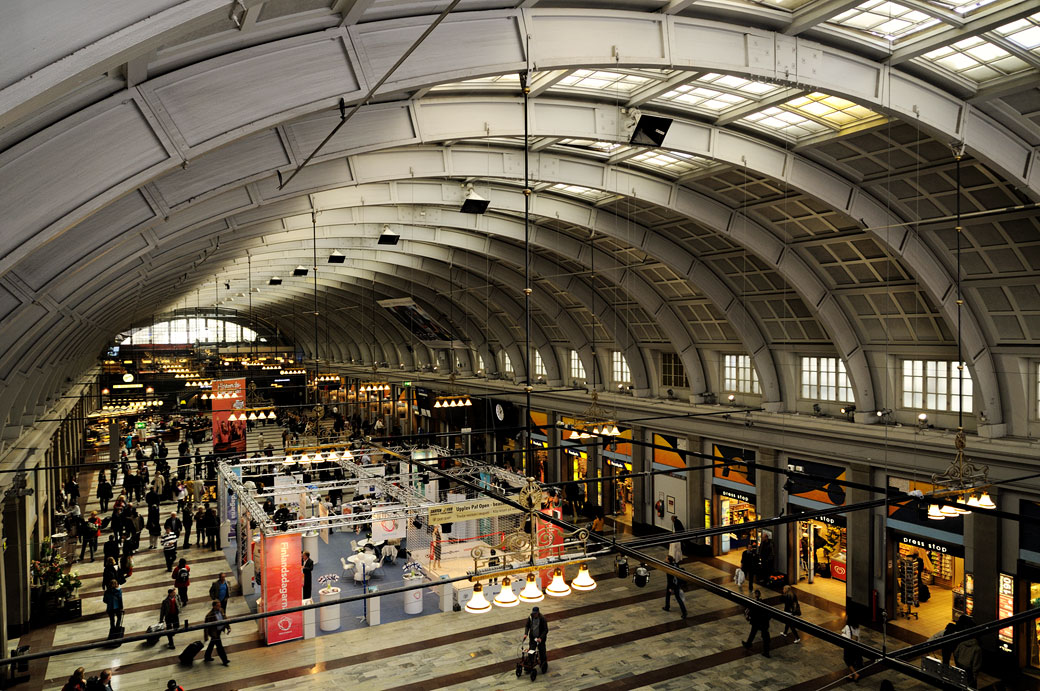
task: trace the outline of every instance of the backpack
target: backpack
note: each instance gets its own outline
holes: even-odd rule
[[[178,569],[175,578],[175,582],[179,584],[189,581],[190,573],[186,567],[182,567]]]
[[[100,680],[99,676],[90,676],[86,681],[86,691],[103,691],[104,688]]]

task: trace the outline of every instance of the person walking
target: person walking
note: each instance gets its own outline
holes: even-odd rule
[[[103,590],[107,588],[107,584],[108,584],[115,579],[118,583],[122,577],[117,566],[116,559],[109,557],[105,558],[102,579],[102,586]]]
[[[161,535],[160,516],[159,505],[156,503],[149,503],[147,509],[147,516],[146,527],[149,533],[149,549],[156,549],[159,538]]]
[[[529,649],[538,649],[541,665],[541,673],[546,674],[548,667],[548,663],[546,647],[547,634],[549,629],[547,621],[542,615],[538,606],[532,608],[532,611],[525,624],[525,634],[529,639]]]
[[[212,552],[220,549],[219,532],[219,523],[215,508],[209,508],[207,512],[205,521],[206,525],[206,534],[207,544]]]
[[[75,477],[70,477],[64,486],[66,497],[66,507],[70,508],[75,505],[78,505],[80,494],[79,486]]]
[[[103,669],[99,676],[88,679],[87,686],[87,691],[114,691],[111,685],[112,677],[112,673],[111,669]]]
[[[757,545],[752,541],[741,555],[741,569],[744,573],[748,588],[749,596],[754,589],[754,578],[758,568],[758,564]]]
[[[100,474],[96,495],[99,501],[101,513],[107,513],[109,502],[112,498],[114,493],[112,484],[105,476],[103,470]]]
[[[186,606],[188,602],[188,588],[190,584],[190,569],[185,558],[181,558],[173,572],[174,585],[177,590],[182,606]]]
[[[210,624],[205,630],[205,637],[210,641],[204,656],[204,662],[211,662],[214,647],[225,666],[230,664],[221,639],[222,635],[230,632],[230,627],[224,621],[226,617],[219,601],[213,600],[211,609],[205,617],[205,623]]]
[[[802,613],[796,592],[790,585],[785,585],[782,592],[784,611],[795,616],[801,616]],[[800,643],[800,635],[796,628],[785,622],[785,627],[782,635],[786,637],[792,631],[794,635],[794,643]]]
[[[227,603],[230,593],[230,588],[226,580],[224,573],[220,573],[215,581],[211,585],[209,592],[211,600],[218,602],[226,614]]]
[[[185,503],[185,505],[182,510],[181,515],[184,531],[184,540],[183,549],[187,550],[190,546],[190,540],[192,532],[192,525],[194,520],[192,508],[190,500]]]
[[[101,521],[96,511],[92,511],[89,517],[84,520],[82,528],[82,545],[79,560],[83,561],[86,551],[89,547],[92,563],[94,560],[94,555],[98,545],[98,539],[101,533]]]
[[[199,547],[204,543],[205,531],[206,509],[200,506],[196,511],[194,517],[195,533],[196,537],[194,546]]]
[[[666,590],[664,611],[670,611],[670,599],[674,595],[680,609],[682,619],[687,619],[687,609],[684,602],[684,594],[681,588],[680,579],[671,573],[666,573]],[[667,563],[672,566],[677,566],[677,562],[670,553],[667,557]]]
[[[762,606],[751,606],[745,612],[745,616],[752,626],[747,640],[742,642],[743,646],[747,649],[751,649],[756,634],[761,632],[762,638],[762,655],[767,658],[771,657],[769,652],[770,646],[770,640],[769,627],[770,617],[768,611]],[[756,589],[754,592],[754,599],[761,602],[761,591]]]
[[[122,625],[123,613],[123,596],[117,580],[114,579],[108,582],[108,588],[103,595],[103,599],[110,622],[110,633]]]
[[[164,524],[164,530],[171,531],[179,538],[183,528],[183,524],[176,511],[172,511]]]
[[[177,629],[179,621],[179,613],[180,607],[177,601],[177,596],[174,589],[170,587],[166,596],[163,600],[160,606],[160,622],[164,624],[166,630],[169,631]],[[173,634],[168,632],[168,648],[174,649]]]
[[[668,554],[674,558],[676,564],[681,563],[683,556],[683,543],[680,539],[669,543]],[[685,529],[679,517],[672,515],[672,527],[674,533],[682,533]]]
[[[314,567],[314,563],[309,552],[304,552],[302,560],[303,588],[303,599],[311,599],[312,589],[312,582],[311,578]]]
[[[861,654],[857,649],[851,648],[844,648],[843,653],[843,660],[846,666],[849,670],[849,676],[854,681],[858,681],[860,675],[858,670],[862,665],[862,658]],[[860,634],[859,626],[850,618],[846,615],[845,623],[841,631],[841,636],[852,641],[858,641]]]
[[[178,536],[169,529],[162,537],[161,543],[166,564],[167,571],[172,571],[176,558],[176,552],[178,545]]]

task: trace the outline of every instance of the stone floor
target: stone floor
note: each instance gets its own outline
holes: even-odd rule
[[[172,678],[190,691],[348,688],[356,683],[367,690],[478,689],[532,688],[528,678],[518,679],[514,671],[528,605],[477,615],[449,612],[268,647],[259,644],[256,625],[238,624],[226,640],[231,666],[196,661],[190,668],[179,664],[175,654],[200,636],[194,632],[176,636],[176,650],[167,649],[165,639],[151,648],[140,642],[52,658],[34,665],[33,680],[17,687],[26,691],[60,688],[75,667],[84,666],[90,675],[107,666],[114,670],[114,690],[162,690]],[[675,603],[670,612],[662,611],[664,576],[655,572],[648,587],[638,589],[629,578],[621,582],[611,574],[612,560],[604,559],[592,564],[600,585],[593,591],[540,603],[550,623],[550,670],[538,679],[558,689],[821,689],[853,684],[845,679],[840,650],[804,634],[799,645],[779,634],[782,628],[773,623],[773,653],[770,660],[740,646],[749,629],[739,605],[695,587],[687,592],[688,619],[680,620]],[[107,633],[108,622],[101,608],[100,587],[101,558],[75,567],[85,577],[83,618],[39,629],[30,634],[35,651],[98,639]],[[171,580],[157,551],[143,551],[135,561],[135,572],[124,587],[127,612],[124,623],[128,634],[140,632],[158,619],[158,606]],[[187,618],[197,624],[207,609],[205,592],[217,572],[231,572],[222,554],[192,547],[183,554],[193,566]],[[805,618],[836,631],[841,625],[841,614],[833,603],[815,599],[802,603]],[[731,566],[719,560],[690,560],[685,567],[694,574],[732,586]],[[930,687],[887,670],[870,669],[858,688],[878,688],[882,678],[890,678],[901,691]],[[239,594],[229,600],[230,617],[248,612],[243,598]],[[86,483],[82,483],[88,511],[97,505]]]

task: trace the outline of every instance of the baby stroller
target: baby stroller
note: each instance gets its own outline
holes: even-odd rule
[[[536,679],[540,668],[543,666],[537,646],[530,643],[529,639],[525,636],[520,642],[519,659],[516,666],[516,677],[519,678],[525,673],[529,675],[532,682]]]

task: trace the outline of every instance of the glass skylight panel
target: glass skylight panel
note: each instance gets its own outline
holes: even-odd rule
[[[551,186],[549,189],[553,191],[575,196],[588,200],[596,202],[611,196],[611,193],[600,190],[577,185],[559,183]]]
[[[471,79],[459,82],[453,82],[435,86],[430,90],[457,90],[463,88],[519,88],[519,74],[513,73]]]
[[[1021,19],[996,29],[996,33],[1018,46],[1040,56],[1040,12],[1027,18]]]
[[[577,69],[557,83],[557,87],[567,87],[577,89],[585,89],[630,92],[650,82],[651,78],[631,74],[600,70]]]
[[[801,113],[823,121],[840,129],[851,124],[879,117],[877,113],[846,99],[818,92],[814,92],[805,96],[799,97],[785,103],[782,107],[793,109]]]
[[[572,138],[566,138],[559,141],[556,145],[576,148],[593,150],[605,154],[612,154],[625,145],[620,143]]]
[[[680,85],[658,97],[656,101],[680,104],[711,115],[719,115],[733,108],[748,104],[782,87],[777,85],[754,81],[732,75],[724,75],[716,73],[708,73],[701,76],[689,84]]]
[[[856,7],[831,18],[829,22],[848,28],[860,30],[891,41],[900,40],[940,23],[940,20],[918,10],[884,0],[868,0]]]
[[[708,160],[688,153],[656,149],[652,149],[633,156],[629,161],[658,170],[662,170],[672,174],[679,175],[708,167],[712,162]]]
[[[924,54],[923,59],[979,83],[986,82],[1030,69],[1030,65],[1020,58],[978,36],[973,36]]]
[[[796,113],[784,110],[778,107],[770,107],[762,111],[747,116],[738,121],[745,124],[777,133],[789,138],[796,140],[816,135],[828,131],[828,127]]]

